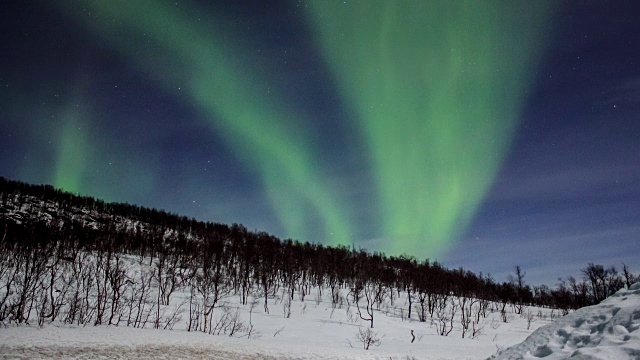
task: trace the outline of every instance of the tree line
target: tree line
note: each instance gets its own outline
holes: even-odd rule
[[[374,318],[384,300],[393,304],[401,292],[407,296],[406,317],[424,322],[435,319],[440,335],[447,335],[453,329],[454,316],[461,323],[463,336],[477,332],[476,326],[489,309],[499,311],[506,323],[508,313],[521,314],[526,306],[541,306],[559,309],[565,314],[573,309],[598,303],[621,288],[638,280],[624,264],[622,272],[591,263],[583,270],[583,279],[567,278],[554,287],[527,285],[520,266],[508,281],[498,282],[491,277],[462,269],[448,269],[438,262],[406,256],[391,256],[346,246],[327,246],[288,239],[282,240],[265,232],[249,231],[243,226],[204,222],[159,210],[127,204],[109,203],[93,198],[74,195],[46,185],[34,185],[0,178],[0,322],[21,324],[36,319],[40,324],[57,321],[73,324],[124,324],[131,326],[170,328],[178,321],[186,320],[188,330],[215,333],[251,332],[252,325],[243,323],[234,309],[225,309],[225,317],[213,317],[213,310],[225,306],[222,300],[230,296],[238,296],[242,304],[258,305],[256,298],[260,298],[261,311],[270,312],[269,300],[279,294],[292,301],[296,295],[302,302],[312,291],[328,298],[334,307],[355,305],[358,317],[374,326]],[[142,271],[134,275],[123,259],[124,255],[137,258]],[[169,307],[178,288],[190,295],[179,304]],[[188,314],[188,319],[181,319],[181,310]]]

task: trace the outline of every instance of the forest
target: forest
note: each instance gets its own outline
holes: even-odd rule
[[[330,298],[333,307],[356,306],[358,316],[372,327],[383,302],[391,303],[403,293],[409,303],[401,309],[402,316],[422,322],[435,321],[440,335],[448,335],[453,327],[454,318],[461,323],[462,337],[474,335],[475,327],[488,311],[498,311],[506,323],[509,314],[521,314],[529,305],[557,309],[559,315],[600,302],[621,288],[629,286],[639,278],[623,263],[621,270],[591,263],[581,270],[582,278],[566,277],[553,286],[531,286],[526,283],[525,271],[517,265],[507,281],[499,282],[489,276],[462,269],[448,269],[437,262],[405,256],[392,256],[346,246],[334,247],[288,239],[283,240],[263,232],[249,231],[243,226],[199,221],[160,210],[119,203],[107,203],[99,199],[71,194],[47,185],[36,185],[0,178],[0,323],[6,325],[36,322],[40,325],[53,322],[80,325],[116,324],[137,327],[172,328],[186,313],[187,330],[217,334],[243,331],[251,336],[251,323],[242,325],[237,313],[227,310],[224,318],[212,316],[213,310],[224,306],[223,299],[234,296],[244,305],[253,300],[258,311],[272,312],[268,299],[283,293],[283,303],[296,297],[302,301],[312,293]],[[179,304],[174,295],[179,291],[189,294]],[[129,266],[132,258],[137,261],[136,272]]]

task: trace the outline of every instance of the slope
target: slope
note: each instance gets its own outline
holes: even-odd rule
[[[599,304],[581,309],[538,329],[523,342],[507,349],[491,359],[535,359],[544,358],[548,360],[569,358],[576,359],[640,359],[640,283],[636,283],[627,290],[623,289]]]

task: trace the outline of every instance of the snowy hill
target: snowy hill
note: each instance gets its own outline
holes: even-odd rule
[[[478,275],[463,269],[449,270],[436,262],[391,256],[343,246],[333,247],[280,239],[263,232],[251,232],[242,226],[203,222],[160,211],[127,204],[115,204],[62,192],[51,187],[12,182],[0,177],[0,358],[179,358],[262,359],[266,358],[343,359],[483,359],[524,340],[535,330],[600,295],[614,294],[611,284],[622,288],[624,280],[614,272],[591,264],[595,276],[593,288],[582,282],[590,298],[576,297],[563,286],[553,290],[543,287],[532,289],[517,281],[497,283],[489,276]],[[637,342],[634,312],[607,331],[620,335],[626,347]],[[537,356],[553,354],[552,348],[541,345],[528,352]],[[590,324],[586,321],[570,323],[576,328]],[[569,327],[560,332],[569,342]],[[572,342],[587,341],[582,336]],[[593,337],[589,343],[603,340]]]
[[[640,359],[640,283],[636,283],[627,290],[621,290],[598,305],[583,308],[537,330],[522,343],[509,348],[491,359],[535,359],[544,358],[549,360],[556,359],[600,359],[604,360],[615,359]]]

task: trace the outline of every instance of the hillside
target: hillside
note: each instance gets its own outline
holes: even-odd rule
[[[96,199],[68,194],[52,187],[14,182],[0,178],[0,325],[0,354],[13,358],[83,358],[88,353],[101,357],[198,358],[205,356],[251,358],[392,358],[441,359],[484,358],[525,339],[533,330],[581,306],[605,297],[633,278],[590,263],[588,269],[593,282],[572,282],[576,290],[561,283],[556,289],[527,286],[519,266],[510,282],[497,283],[491,278],[462,269],[450,270],[438,263],[407,257],[395,257],[342,246],[332,247],[276,238],[263,232],[250,232],[242,226],[203,222],[160,211],[127,204],[110,204]]]

